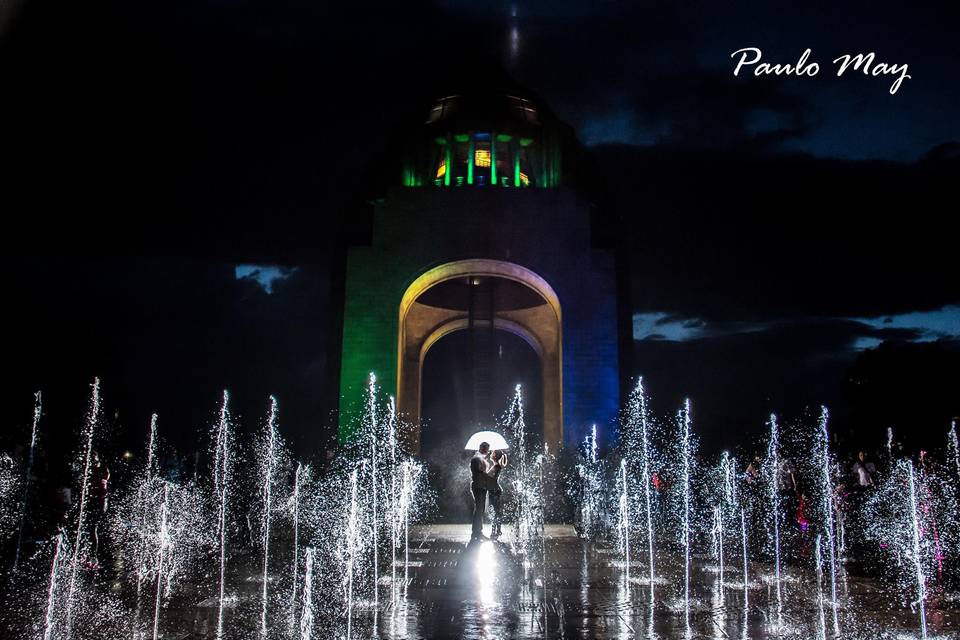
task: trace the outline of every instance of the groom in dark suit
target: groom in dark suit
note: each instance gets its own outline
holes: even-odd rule
[[[471,488],[475,502],[474,507],[471,537],[471,541],[488,539],[482,532],[483,520],[489,483],[489,475],[490,461],[488,457],[490,445],[486,442],[481,442],[476,454],[470,460],[471,479]]]

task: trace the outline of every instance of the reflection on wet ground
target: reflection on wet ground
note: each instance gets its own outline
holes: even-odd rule
[[[405,593],[396,606],[386,605],[356,615],[354,637],[515,639],[528,638],[814,638],[833,637],[831,603],[819,598],[815,575],[784,573],[782,608],[778,608],[772,582],[763,576],[769,567],[749,565],[750,579],[745,594],[741,568],[725,566],[723,589],[717,569],[708,558],[694,560],[689,608],[683,607],[683,565],[657,560],[658,577],[651,590],[644,562],[631,562],[629,584],[625,579],[626,569],[613,548],[577,539],[571,526],[549,526],[544,554],[528,563],[514,555],[508,531],[502,542],[470,543],[467,525],[420,526],[413,534]],[[917,615],[874,581],[843,574],[838,587],[840,637],[856,638],[920,637]],[[959,637],[960,603],[954,600],[928,605],[928,630],[933,637]]]

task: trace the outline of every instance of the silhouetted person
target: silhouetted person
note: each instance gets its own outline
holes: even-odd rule
[[[857,486],[862,490],[874,485],[873,477],[876,473],[875,465],[867,459],[865,452],[859,451],[857,459],[852,466],[852,470],[856,480]]]
[[[476,454],[471,458],[470,467],[472,479],[471,488],[474,499],[474,507],[471,537],[471,541],[488,539],[482,534],[483,516],[486,506],[486,499],[490,480],[488,474],[491,464],[488,457],[490,445],[486,442],[482,442]]]
[[[502,512],[502,488],[499,482],[499,477],[501,472],[507,465],[507,456],[503,451],[498,450],[491,452],[491,459],[493,464],[489,467],[488,475],[490,479],[488,491],[491,505],[493,508],[494,514],[492,526],[491,539],[496,540],[501,536]]]
[[[760,462],[758,457],[755,457],[748,465],[744,473],[744,479],[748,484],[755,485],[759,483],[761,479],[759,470]]]
[[[783,496],[793,497],[797,494],[799,487],[796,477],[796,467],[790,459],[786,458],[781,458],[777,478],[777,488]]]

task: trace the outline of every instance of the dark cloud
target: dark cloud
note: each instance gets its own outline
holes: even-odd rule
[[[835,427],[847,445],[880,449],[887,427],[895,424],[911,430],[912,446],[942,446],[942,437],[958,407],[949,389],[960,381],[960,339],[932,343],[911,343],[916,336],[907,330],[884,334],[858,322],[838,320],[805,320],[774,323],[746,334],[737,332],[681,342],[648,340],[633,343],[633,365],[653,397],[652,405],[660,416],[673,415],[685,396],[693,399],[697,430],[707,450],[741,446],[758,453],[769,413],[779,414],[785,423],[812,422],[822,404],[830,407]],[[878,348],[861,351],[854,349],[858,336],[877,335],[888,341]]]
[[[206,430],[224,388],[232,391],[235,412],[249,429],[257,426],[265,415],[268,394],[277,394],[285,433],[292,434],[296,448],[312,452],[329,438],[335,394],[325,383],[334,376],[331,348],[331,282],[329,266],[321,263],[305,264],[275,285],[272,295],[251,279],[236,279],[233,264],[181,258],[79,260],[47,259],[28,262],[30,277],[17,282],[9,294],[19,312],[9,318],[9,333],[27,341],[16,349],[14,374],[7,382],[8,401],[29,397],[30,390],[43,389],[53,410],[51,429],[69,429],[77,424],[84,408],[82,393],[93,376],[101,376],[107,407],[119,409],[127,445],[136,447],[153,411],[158,412],[164,435],[186,450],[196,445],[196,432]]]
[[[950,217],[942,203],[948,200],[957,165],[952,161],[914,167],[890,164],[824,161],[798,155],[650,150],[619,146],[606,146],[592,151],[598,199],[625,235],[618,236],[630,257],[634,310],[678,313],[688,317],[744,322],[797,316],[860,317],[939,308],[960,300],[960,283],[944,276],[953,271],[951,236],[945,232]]]

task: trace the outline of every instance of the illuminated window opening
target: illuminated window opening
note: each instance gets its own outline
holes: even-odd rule
[[[490,134],[476,134],[474,137],[472,158],[474,169],[474,184],[478,186],[484,186],[496,184],[492,171],[492,146]]]
[[[452,134],[436,138],[432,162],[431,179],[437,186],[479,186],[528,187],[540,184],[537,180],[540,156],[535,151],[535,139],[514,137],[508,134],[480,132],[465,134]]]
[[[489,146],[486,148],[482,148],[478,143],[475,153],[475,166],[479,168],[489,168],[491,165],[491,153]]]

